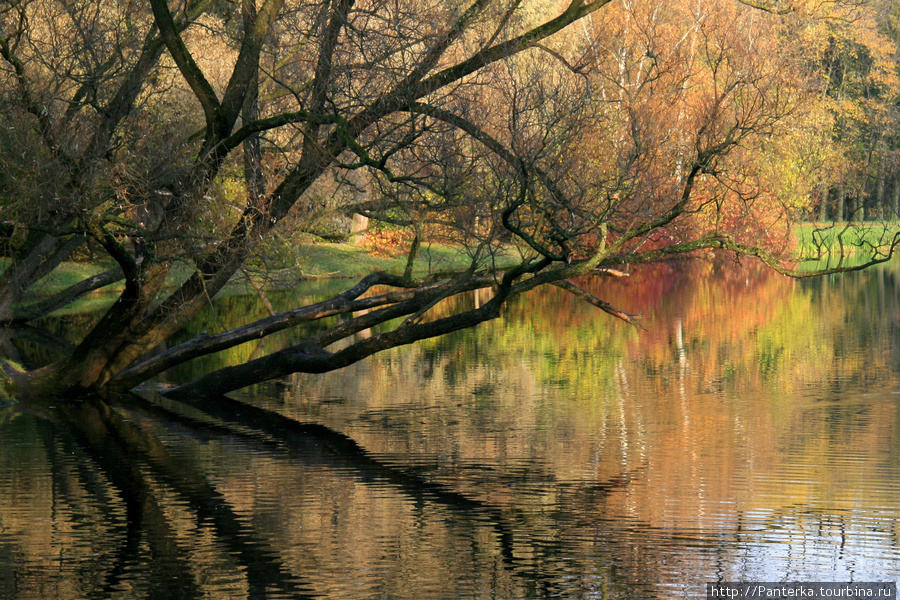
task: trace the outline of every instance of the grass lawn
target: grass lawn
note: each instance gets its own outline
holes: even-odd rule
[[[33,286],[31,291],[33,296],[43,296],[52,294],[67,288],[89,277],[103,272],[113,267],[113,263],[71,262],[65,262],[60,265],[49,274],[44,277]],[[11,262],[8,258],[0,258],[0,271],[5,270]]]
[[[252,265],[247,270],[257,285],[265,283],[266,287],[289,287],[303,280],[327,278],[359,278],[376,271],[403,274],[406,264],[405,255],[387,256],[372,253],[357,245],[316,241],[307,241],[294,247],[292,252],[297,265],[269,271]],[[871,222],[855,223],[800,223],[794,232],[798,243],[798,257],[804,261],[832,262],[844,255],[847,265],[855,259],[862,260],[873,246],[886,246],[900,230],[900,221],[880,223]],[[111,262],[65,262],[42,279],[31,290],[30,297],[46,296],[62,290],[88,277],[102,272],[112,267]],[[465,270],[469,265],[469,258],[462,248],[440,244],[424,244],[414,264],[414,277],[420,277],[433,272]],[[229,293],[251,290],[246,275],[238,272]],[[173,268],[172,287],[187,278],[191,272],[177,263]],[[121,291],[121,284],[114,284],[91,296]],[[499,263],[508,265],[514,262],[510,255],[500,255]],[[10,260],[0,257],[0,272],[8,266]]]
[[[900,233],[900,222],[829,223],[803,223],[797,226],[796,232],[799,256],[804,259],[816,259],[831,255],[865,253],[869,253],[873,247],[884,247],[890,244],[896,234]]]
[[[372,272],[380,271],[401,274],[405,271],[406,256],[391,257],[372,254],[361,247],[349,244],[316,242],[300,244],[293,249],[298,263],[290,268],[274,269],[269,274],[263,269],[250,266],[247,271],[258,285],[266,280],[266,287],[289,287],[302,280],[328,278],[360,278]],[[53,294],[112,267],[112,263],[74,262],[65,262],[38,282],[30,291],[29,297],[40,297]],[[421,247],[414,265],[413,277],[420,277],[432,272],[465,270],[469,265],[469,258],[461,248],[438,244],[426,244]],[[228,293],[252,290],[245,274],[240,272],[235,277]],[[190,275],[190,271],[177,263],[172,270],[172,288]],[[122,284],[118,282],[90,295],[94,298],[120,292]],[[8,259],[0,258],[0,272],[10,264]],[[501,258],[507,264],[513,262],[507,255]]]
[[[299,246],[296,250],[298,261],[298,276],[304,278],[335,277],[361,277],[373,272],[383,271],[402,275],[406,266],[406,257],[401,255],[394,257],[372,254],[357,246],[341,243],[317,243]],[[421,247],[414,264],[413,277],[420,277],[432,272],[465,270],[469,265],[470,258],[461,248],[438,244],[426,244]]]

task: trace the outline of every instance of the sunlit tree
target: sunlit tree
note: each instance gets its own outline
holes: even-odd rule
[[[729,2],[669,4],[575,0],[557,3],[475,0],[469,3],[246,0],[240,3],[22,0],[4,4],[0,29],[3,88],[0,105],[9,126],[0,175],[9,250],[14,259],[0,280],[0,308],[7,324],[28,321],[118,277],[125,283],[118,299],[65,358],[37,368],[6,367],[6,384],[15,394],[128,389],[179,363],[302,323],[342,315],[292,347],[210,374],[171,393],[214,394],[296,372],[321,372],[341,368],[381,350],[465,328],[498,316],[506,300],[542,285],[555,284],[629,322],[632,317],[568,281],[586,274],[616,275],[620,266],[704,250],[755,256],[784,273],[800,274],[778,260],[775,228],[785,231],[792,213],[758,182],[761,143],[778,135],[800,101],[789,58],[780,56],[768,20],[786,7],[775,3],[764,11]],[[292,214],[305,214],[324,178],[374,189],[364,200],[354,193],[346,210],[417,228],[437,225],[470,253],[469,269],[415,280],[405,274],[372,274],[341,295],[229,331],[201,337],[153,354],[203,308]],[[78,247],[106,255],[117,267],[39,304],[21,306],[25,291]],[[431,312],[443,298],[488,286],[493,296],[481,306],[445,315]],[[886,260],[894,244],[871,248],[864,264]],[[187,280],[171,281],[175,264],[186,264]],[[500,264],[494,258],[511,248],[516,261]],[[390,291],[366,295],[378,284]],[[354,334],[380,325],[372,336]]]

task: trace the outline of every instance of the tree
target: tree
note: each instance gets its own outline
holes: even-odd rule
[[[801,277],[755,234],[792,216],[758,194],[750,151],[775,135],[802,98],[754,10],[735,4],[659,7],[648,3],[575,0],[560,3],[492,2],[243,0],[240,6],[209,0],[191,3],[49,0],[20,0],[4,6],[0,53],[5,65],[0,109],[12,127],[2,157],[0,188],[12,262],[0,279],[0,310],[6,323],[23,323],[117,278],[125,279],[120,297],[66,357],[50,365],[24,370],[5,364],[5,384],[13,394],[123,391],[183,361],[302,323],[342,315],[297,345],[199,379],[171,392],[215,394],[296,372],[322,372],[340,368],[379,351],[468,327],[496,317],[509,298],[552,283],[631,323],[633,317],[577,287],[570,279],[587,274],[614,275],[621,264],[649,262],[704,249],[757,257],[776,270]],[[257,247],[309,201],[320,179],[361,170],[378,181],[381,193],[347,210],[402,224],[438,223],[470,250],[471,265],[464,273],[434,274],[424,280],[375,272],[335,298],[154,353],[221,290]],[[26,289],[78,248],[107,255],[116,267],[41,304],[21,305]],[[431,318],[431,308],[450,295],[490,286],[494,297],[477,308]],[[895,239],[872,250],[862,267],[889,259]],[[327,349],[358,332],[382,325],[375,334],[333,351]],[[515,264],[503,266],[494,259],[500,247],[517,249]],[[169,291],[175,264],[186,264],[192,274]],[[596,13],[609,17],[591,32],[586,20]]]
[[[834,175],[821,183],[837,190],[834,206],[829,212],[824,193],[819,216],[823,219],[831,215],[836,220],[884,219],[890,215],[885,189],[895,170],[893,157],[898,127],[896,104],[900,88],[896,67],[897,42],[890,30],[891,12],[895,10],[891,3],[873,1],[857,6],[844,7],[840,4],[825,8],[823,18],[802,20],[790,30],[797,40],[812,77],[811,86],[819,90],[818,107],[823,123],[831,122],[823,131],[832,137],[832,143],[820,145],[842,157],[831,170]]]

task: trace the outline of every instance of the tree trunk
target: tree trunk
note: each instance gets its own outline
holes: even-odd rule
[[[844,183],[841,183],[837,190],[837,196],[835,202],[835,222],[845,222],[845,210],[844,210],[846,198],[846,188]]]
[[[900,218],[900,177],[895,177],[892,191],[891,204],[891,219],[894,220]]]
[[[259,206],[265,200],[265,183],[262,172],[262,159],[259,133],[253,133],[243,142],[244,160],[244,174],[248,200],[251,204]],[[253,73],[250,78],[242,111],[242,119],[245,124],[259,119],[258,97],[259,95],[258,64],[253,64]],[[244,35],[248,36],[251,31],[253,22],[257,15],[255,0],[242,0],[242,15]]]
[[[369,225],[369,218],[359,214],[352,214],[351,231],[351,241],[358,245],[362,244],[366,240],[366,235]]]

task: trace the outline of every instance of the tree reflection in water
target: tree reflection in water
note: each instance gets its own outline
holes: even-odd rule
[[[645,272],[604,295],[616,304],[644,311],[649,332],[641,334],[565,304],[564,296],[536,297],[511,308],[503,323],[393,352],[331,377],[295,377],[278,388],[260,387],[241,399],[172,401],[150,394],[74,402],[22,401],[0,411],[0,598],[423,598],[682,597],[700,590],[706,580],[773,577],[890,578],[900,561],[896,404],[898,287],[890,270],[801,284],[746,269],[732,272]]]
[[[418,477],[415,473],[377,461],[350,438],[320,425],[302,423],[226,398],[203,402],[204,414],[190,414],[131,396],[108,401],[95,398],[58,405],[29,401],[14,418],[28,420],[39,430],[53,488],[47,503],[52,553],[43,555],[26,540],[8,540],[13,558],[3,565],[11,584],[5,588],[10,597],[117,597],[139,590],[151,598],[200,598],[230,590],[252,598],[318,598],[315,587],[282,556],[284,531],[273,531],[257,522],[213,485],[203,461],[195,461],[190,452],[161,440],[160,430],[168,437],[186,436],[204,446],[228,441],[230,452],[265,455],[276,461],[287,461],[299,480],[307,470],[327,470],[397,497],[421,510],[442,512],[441,522],[455,531],[454,535],[472,540],[490,538],[499,568],[522,590],[549,591],[553,583],[517,556],[514,518],[498,507]],[[588,490],[597,499],[628,481],[626,477]],[[11,528],[35,526],[15,522],[15,512]],[[9,464],[6,473],[17,470]]]

